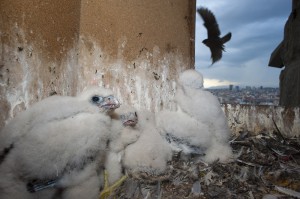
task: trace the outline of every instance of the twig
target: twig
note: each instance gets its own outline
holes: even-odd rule
[[[293,197],[300,198],[300,192],[295,191],[290,189],[278,186],[275,186],[275,190],[279,191],[280,192]]]
[[[286,141],[278,127],[273,117],[272,120],[274,124],[276,129],[283,141],[285,144]]]
[[[262,165],[257,164],[249,162],[246,162],[242,160],[238,159],[236,159],[236,161],[247,165],[249,166],[256,167],[262,167]]]

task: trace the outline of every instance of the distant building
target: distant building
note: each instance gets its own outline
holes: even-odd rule
[[[229,90],[233,90],[233,85],[231,83],[229,86]]]
[[[216,96],[217,96],[221,104],[236,104],[255,105],[273,105],[277,106],[279,103],[279,90],[278,88],[274,88],[258,87],[255,89],[251,88],[253,87],[241,88],[240,88],[236,86],[231,90],[225,89],[207,89],[211,92]]]

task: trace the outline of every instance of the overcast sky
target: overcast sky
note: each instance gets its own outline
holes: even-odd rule
[[[269,58],[272,52],[283,39],[284,26],[291,11],[292,4],[292,0],[197,0],[197,8],[202,6],[208,8],[213,12],[217,19],[222,36],[229,32],[232,32],[232,38],[226,45],[226,51],[220,61],[211,66],[210,53],[209,49],[202,44],[202,40],[208,36],[201,17],[197,13],[196,18],[196,47],[195,62],[196,70],[200,71],[204,77],[204,86],[207,88],[213,86],[217,86],[233,84],[243,86],[262,86],[279,87],[279,74],[282,69],[278,68],[268,67]]]

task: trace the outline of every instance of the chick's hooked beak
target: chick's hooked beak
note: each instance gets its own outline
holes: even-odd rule
[[[104,97],[102,103],[101,101],[100,107],[104,109],[106,111],[112,111],[120,107],[120,103],[117,98],[113,97],[115,96],[109,95],[111,96]]]
[[[129,112],[129,113],[121,115],[120,118],[124,126],[130,126],[134,127],[138,122],[138,120],[137,113],[135,112]]]

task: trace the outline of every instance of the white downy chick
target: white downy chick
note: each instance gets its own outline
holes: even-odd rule
[[[1,141],[0,145],[2,161],[0,164],[0,198],[21,198],[25,199],[30,198],[50,198],[57,193],[57,188],[63,191],[62,195],[68,195],[73,196],[72,191],[76,192],[81,188],[81,184],[91,184],[94,186],[87,190],[84,198],[93,198],[97,195],[100,185],[100,180],[95,180],[94,176],[101,165],[104,166],[107,144],[110,135],[111,119],[107,114],[119,107],[119,103],[114,97],[111,90],[97,87],[93,87],[85,91],[77,97],[61,96],[53,96],[45,99],[37,103],[10,121],[10,123],[2,129],[0,133]]]
[[[204,123],[208,125],[215,134],[216,138],[221,141],[227,141],[230,136],[230,132],[227,120],[224,113],[221,108],[220,102],[218,101],[217,97],[210,92],[203,89],[203,79],[202,74],[194,70],[186,70],[179,76],[178,87],[176,93],[175,99],[179,107],[185,112],[199,121]]]
[[[140,134],[139,128],[137,122],[138,124],[138,117],[136,109],[130,106],[123,105],[116,110],[113,116],[112,125],[111,140],[109,143],[109,151],[105,163],[105,167],[108,173],[108,181],[110,185],[114,183],[121,178],[122,174],[122,160],[124,153],[125,148],[129,145],[135,142],[139,138]]]
[[[164,174],[167,168],[167,161],[171,160],[172,154],[171,148],[165,140],[161,137],[155,124],[154,114],[148,111],[144,110],[145,111],[138,111],[139,123],[139,127],[141,131],[141,135],[137,141],[127,147],[126,147],[124,156],[123,163],[126,169],[129,173],[136,174],[143,172],[154,176]]]
[[[230,136],[230,132],[225,115],[221,108],[219,101],[213,94],[203,89],[203,78],[201,74],[194,70],[186,70],[179,76],[178,85],[176,92],[175,99],[178,107],[176,112],[164,111],[158,114],[157,124],[160,128],[161,135],[173,146],[173,151],[175,147],[178,151],[182,151],[185,153],[189,153],[200,154],[204,152],[204,161],[210,163],[216,160],[223,162],[229,161],[232,156],[232,151],[229,145],[228,140]]]
[[[232,157],[232,152],[231,148],[228,143],[230,135],[230,131],[228,125],[226,117],[216,96],[209,92],[203,89],[203,79],[202,74],[194,70],[186,70],[179,76],[178,86],[175,98],[178,105],[182,110],[195,119],[200,122],[203,123],[209,127],[209,132],[213,133],[210,147],[206,150],[204,160],[209,163],[213,161],[218,160],[222,162],[230,161]]]

